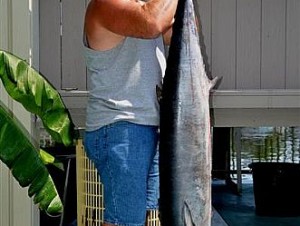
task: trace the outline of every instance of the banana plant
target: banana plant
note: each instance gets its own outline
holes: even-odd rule
[[[38,115],[41,119],[45,128],[56,142],[62,143],[66,146],[72,145],[76,134],[68,109],[66,108],[60,95],[53,85],[48,82],[47,79],[33,68],[25,61],[5,51],[0,51],[0,77],[7,92],[12,98],[22,104],[26,110],[34,114]]]
[[[29,198],[30,197],[34,196],[34,203],[39,205],[40,209],[46,211],[50,214],[60,213],[63,209],[61,201],[51,177],[48,172],[42,157],[46,154],[40,150],[32,143],[30,134],[28,132],[23,126],[4,105],[2,101],[0,101],[0,160],[5,163],[11,171],[15,179],[19,182],[20,186],[25,187],[29,186],[28,191]]]
[[[64,104],[62,98],[54,87],[38,72],[25,61],[10,53],[0,50],[0,78],[8,94],[15,100],[23,105],[26,110],[39,116],[44,126],[55,142],[68,146],[73,145],[77,134],[72,121],[68,110]],[[45,165],[50,162],[54,162],[52,158],[33,144],[31,136],[23,126],[4,105],[0,100],[0,160],[8,166],[14,177],[22,187],[28,187],[28,196],[33,198],[34,203],[39,204],[40,209],[44,210],[51,214],[61,213],[63,209],[62,203],[52,179]]]

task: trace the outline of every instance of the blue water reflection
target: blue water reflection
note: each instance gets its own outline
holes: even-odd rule
[[[239,128],[241,133],[241,160],[242,170],[250,170],[248,166],[251,162],[281,162],[300,163],[300,127],[262,127],[252,128],[246,127],[248,128]],[[237,163],[236,160],[236,153],[233,147],[231,153],[231,169],[236,170]],[[243,175],[243,179],[252,179],[250,174]],[[232,174],[233,178],[236,176]]]

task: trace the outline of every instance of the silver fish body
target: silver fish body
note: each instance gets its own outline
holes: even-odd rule
[[[179,0],[173,27],[173,33],[167,61],[167,67],[163,83],[161,103],[160,145],[160,218],[162,226],[210,226],[211,222],[211,134],[209,102],[209,94],[216,81],[208,79],[205,69],[201,52],[193,0]]]

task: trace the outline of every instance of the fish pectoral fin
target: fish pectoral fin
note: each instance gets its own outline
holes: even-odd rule
[[[191,211],[187,202],[184,202],[183,211],[183,215],[184,219],[183,220],[184,222],[184,226],[195,226],[195,223],[194,223]]]

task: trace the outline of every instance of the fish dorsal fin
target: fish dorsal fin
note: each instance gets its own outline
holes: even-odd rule
[[[211,89],[216,86],[216,84],[220,81],[219,77],[215,77],[211,80],[207,79],[209,80],[209,89]]]

